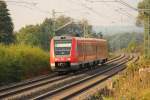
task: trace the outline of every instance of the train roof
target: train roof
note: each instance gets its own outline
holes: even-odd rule
[[[78,37],[66,36],[56,36],[52,38],[57,39],[72,39],[73,38],[77,40],[89,40],[102,41],[107,41],[104,39],[94,38],[90,38]]]
[[[74,37],[75,39],[80,40],[89,40],[102,41],[107,41],[105,39],[95,38],[90,38],[78,37]]]

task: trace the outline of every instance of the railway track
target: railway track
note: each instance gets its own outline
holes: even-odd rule
[[[35,80],[30,82],[26,82],[24,85],[23,83],[17,87],[17,84],[15,87],[11,86],[9,87],[11,88],[6,87],[8,88],[4,88],[0,90],[1,93],[0,96],[1,99],[16,99],[18,95],[20,95],[22,92],[21,98],[27,98],[26,97],[26,96],[24,97],[25,93],[24,92],[31,90],[37,91],[35,90],[38,88],[40,89],[41,86],[46,85],[52,85],[50,84],[56,85],[56,82],[60,81],[64,80],[63,81],[67,80],[67,78],[71,78],[69,79],[74,78],[76,80],[78,80],[86,76],[81,73],[78,73],[80,74],[75,76],[73,75],[68,75],[67,77],[67,75],[51,77],[42,79],[43,78]],[[107,64],[109,64],[125,57],[126,56],[122,55],[107,62]],[[27,97],[31,98],[33,96],[31,95],[32,96],[27,96]],[[38,95],[36,92],[34,95]],[[102,67],[101,71],[103,69]],[[27,92],[30,93],[32,92]],[[96,68],[95,70],[97,70]],[[66,84],[68,84],[67,82]],[[49,79],[50,78],[52,79]]]
[[[49,75],[42,75],[42,76],[31,79],[26,80],[18,83],[15,83],[4,86],[0,87],[0,92],[2,92],[13,89],[17,87],[20,87],[31,84],[31,83],[35,83],[40,81],[48,79],[52,77],[56,76],[56,74],[53,74]],[[108,59],[108,61],[121,57],[121,55],[118,55],[118,56]]]
[[[89,96],[94,95],[98,90],[102,89],[107,86],[111,84],[107,84],[111,82],[112,82],[112,78],[111,80],[112,76],[111,75],[109,79],[109,75],[108,78],[106,76],[106,80],[105,82],[105,78],[96,83],[95,83],[80,90],[75,93],[74,93],[63,98],[61,99],[65,99],[63,100],[67,99],[71,100],[69,99],[78,100],[87,100],[85,99],[89,98]],[[139,58],[137,55],[134,55],[134,59],[133,57],[132,62],[136,62]],[[116,72],[117,73],[120,73],[120,71],[118,72],[117,70],[121,70],[125,69],[125,66],[119,69],[115,70]],[[116,76],[118,74],[115,74],[115,72],[113,72],[114,74],[113,73],[114,76],[112,77]]]
[[[123,63],[124,64],[133,58],[134,57],[130,57],[128,60],[127,56],[125,59],[116,65],[111,67],[99,72],[92,75],[81,80],[74,82],[70,84],[68,84],[62,87],[52,91],[46,93],[31,99],[36,100],[46,99],[50,99],[54,100],[53,99],[57,100],[61,99],[63,100],[70,99],[76,95],[79,94],[87,89],[88,89],[99,83],[104,81],[110,77],[114,75],[118,72],[124,69],[126,67],[122,67]]]
[[[6,91],[11,89],[15,89],[14,88],[23,86],[36,82],[41,81],[47,79],[48,79],[55,76],[57,74],[52,74],[50,75],[42,75],[42,76],[31,79],[26,80],[18,83],[14,83],[4,86],[0,87],[0,92]]]

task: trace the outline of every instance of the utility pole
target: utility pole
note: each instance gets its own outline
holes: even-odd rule
[[[93,0],[95,1],[91,0],[85,0],[92,3],[97,2],[116,2],[120,3],[120,4],[125,6],[135,11],[143,11],[144,13],[144,55],[145,57],[150,59],[150,4],[149,6],[150,2],[149,0],[144,0],[144,7],[145,5],[144,9],[140,9],[133,7],[129,4],[122,0],[108,0],[110,1],[106,0],[100,0],[102,1],[98,0],[97,1]]]
[[[86,37],[86,24],[84,20],[83,27],[83,37]]]
[[[52,13],[53,25],[53,30],[52,37],[55,36],[56,23],[56,13],[54,9],[53,8]]]
[[[146,58],[150,58],[150,11],[148,11],[144,10],[145,17],[144,15],[145,19],[144,17],[144,29],[145,27],[144,32],[144,55]],[[147,1],[145,0],[144,5],[145,5],[145,9],[150,9],[149,5],[148,0]]]
[[[56,33],[56,14],[59,13],[65,13],[63,12],[56,12],[54,8],[52,11],[53,26],[53,30],[52,37],[56,35],[55,31]]]

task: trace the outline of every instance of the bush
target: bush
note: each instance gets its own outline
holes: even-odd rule
[[[117,97],[119,100],[124,97],[128,100],[148,100],[150,99],[148,95],[149,95],[150,91],[150,76],[149,78],[150,73],[146,71],[140,72],[139,69],[142,68],[149,68],[150,66],[150,60],[146,59],[145,60],[143,56],[141,56],[139,60],[136,62],[130,62],[127,64],[127,68],[124,72],[120,74],[118,79],[119,81],[116,80],[117,84],[119,84],[114,87],[114,97]],[[142,99],[144,98],[148,98],[149,99]]]
[[[1,85],[9,83],[16,82],[23,80],[27,78],[30,78],[41,74],[46,71],[46,72],[50,71],[49,62],[49,54],[45,52],[39,48],[37,47],[33,47],[26,45],[22,44],[18,45],[13,45],[5,46],[1,44],[0,45],[0,85]]]
[[[150,100],[150,73],[148,71],[144,71],[144,70],[140,72],[140,69],[143,68],[150,68],[150,60],[148,59],[144,59],[144,56],[140,56],[138,61],[136,62],[130,61],[127,65],[127,69],[120,73],[118,75],[113,77],[114,80],[112,82],[112,88],[110,89],[108,85],[106,88],[107,89],[103,88],[100,92],[99,90],[98,93],[93,96],[88,100],[100,99],[103,97],[103,99],[101,100]],[[104,89],[108,91],[104,92],[106,91],[101,91]],[[107,95],[104,94],[108,93],[107,94]]]

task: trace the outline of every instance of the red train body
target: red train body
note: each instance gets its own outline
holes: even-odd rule
[[[74,71],[78,70],[82,68],[89,67],[93,67],[91,66],[96,65],[100,63],[105,63],[107,60],[108,56],[107,41],[103,39],[85,38],[78,37],[62,36],[56,36],[51,40],[50,49],[51,47],[50,54],[50,64],[53,71],[61,72]]]

